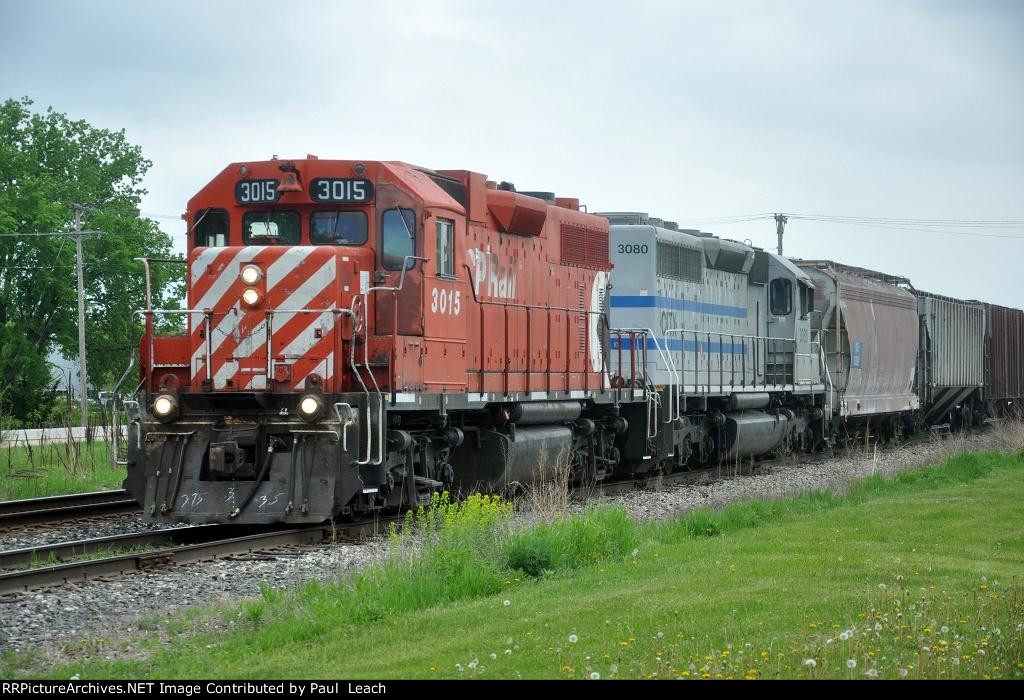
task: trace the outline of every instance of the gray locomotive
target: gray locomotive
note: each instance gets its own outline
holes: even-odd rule
[[[1020,323],[1002,320],[998,343],[993,342],[985,319],[1018,311],[916,291],[907,279],[825,260],[795,260],[638,213],[604,213],[611,225],[612,288],[609,292],[610,326],[644,332],[647,376],[658,392],[657,420],[638,420],[635,407],[624,407],[631,425],[648,424],[647,433],[630,432],[624,452],[636,469],[647,458],[671,469],[694,465],[870,438],[886,441],[925,426],[948,422],[956,428],[971,425],[989,415],[1019,406],[1024,386],[1010,368],[1017,367],[1024,336]],[[629,349],[630,338],[611,338],[611,353]],[[986,388],[985,376],[1000,376],[1000,387]]]

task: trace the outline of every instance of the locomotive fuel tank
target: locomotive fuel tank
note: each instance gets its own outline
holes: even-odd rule
[[[739,413],[730,413],[725,416],[725,434],[727,450],[724,456],[728,459],[737,459],[748,456],[770,453],[780,446],[790,427],[789,417],[783,413],[777,415],[754,411],[744,411]]]
[[[538,425],[514,429],[514,435],[487,429],[471,432],[460,450],[453,453],[452,462],[456,476],[455,489],[461,493],[484,492],[500,492],[514,484],[528,484],[552,479],[559,468],[565,468],[573,448],[573,433],[570,428],[559,425]]]

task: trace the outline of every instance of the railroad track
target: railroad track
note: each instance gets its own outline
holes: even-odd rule
[[[251,526],[205,525],[112,536],[0,552],[0,595],[15,594],[42,588],[129,574],[134,572],[167,568],[172,566],[260,553],[270,556],[280,555],[282,549],[314,545],[341,540],[353,540],[382,531],[388,519],[381,518],[348,524],[321,524],[296,528],[261,528]]]
[[[327,523],[290,529],[268,528],[261,531],[252,526],[222,525],[203,525],[104,537],[0,552],[0,596],[48,587],[179,565],[256,553],[271,557],[284,555],[283,548],[307,547],[338,540],[352,540],[382,532],[389,521],[401,524],[401,516],[394,515],[350,523]],[[581,499],[652,488],[707,483],[723,478],[749,475],[780,460],[762,459],[634,480],[574,488],[571,496]],[[61,501],[85,508],[90,500],[95,505],[123,503],[124,492],[103,492],[83,495],[0,503],[0,524],[4,516],[30,515],[56,511]],[[834,457],[831,452],[799,456],[801,461],[816,462]],[[930,434],[919,434],[904,440],[903,445],[930,441]],[[32,504],[52,506],[39,509]],[[82,557],[94,558],[70,561]]]
[[[8,529],[25,526],[125,513],[136,512],[140,510],[138,503],[123,490],[114,490],[0,502],[0,529]]]

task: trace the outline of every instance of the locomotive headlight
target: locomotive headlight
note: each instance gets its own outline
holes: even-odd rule
[[[247,265],[242,268],[240,275],[241,280],[247,285],[255,285],[261,280],[263,272],[257,265]]]
[[[319,396],[311,394],[306,394],[300,400],[298,406],[298,412],[302,418],[310,422],[318,420],[323,412],[323,401]]]
[[[246,288],[242,294],[242,301],[247,305],[251,307],[257,306],[261,301],[261,294],[256,288]]]
[[[173,395],[167,394],[161,394],[152,402],[152,411],[160,421],[166,421],[174,416],[177,410],[177,400]]]

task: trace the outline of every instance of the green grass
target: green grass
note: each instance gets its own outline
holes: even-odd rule
[[[120,488],[125,476],[125,468],[112,466],[110,443],[96,441],[89,443],[60,443],[41,445],[0,448],[0,500],[10,500],[114,489]]]
[[[206,612],[201,623],[148,620],[144,627],[165,632],[126,642],[132,660],[91,658],[46,671],[30,656],[7,655],[0,663],[2,676],[52,674],[56,677],[285,677],[678,678],[810,677],[1013,678],[1024,674],[1024,545],[1023,454],[979,453],[955,456],[946,465],[856,483],[844,497],[812,492],[790,500],[744,502],[716,512],[700,511],[666,524],[639,525],[614,508],[604,508],[514,534],[504,531],[502,508],[484,499],[463,511],[455,505],[411,543],[403,537],[387,562],[335,583],[312,582],[294,591],[263,590],[262,599]]]

